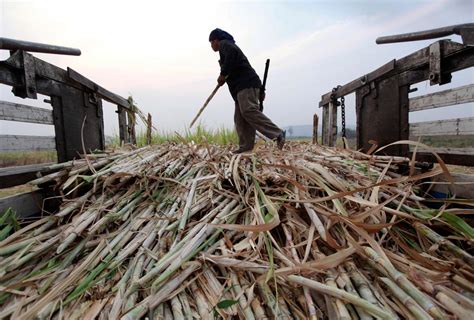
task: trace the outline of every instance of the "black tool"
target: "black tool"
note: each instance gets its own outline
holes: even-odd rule
[[[262,96],[265,95],[266,84],[268,73],[269,66],[270,62],[270,59],[267,59],[265,64],[265,68],[263,80],[263,84],[262,86],[260,95]],[[263,102],[261,98],[260,101],[260,111],[263,111]]]

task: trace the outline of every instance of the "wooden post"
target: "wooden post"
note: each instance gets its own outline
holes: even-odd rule
[[[329,143],[329,128],[328,130],[329,124],[329,106],[330,105],[326,104],[322,106],[323,110],[322,121],[322,144],[324,145],[328,145]]]
[[[313,117],[313,138],[312,143],[314,144],[318,144],[318,116],[316,112]]]
[[[118,117],[119,127],[119,133],[120,145],[122,145],[129,142],[129,134],[127,128],[127,113],[125,108],[119,105],[117,108]]]
[[[134,111],[128,111],[127,114],[128,121],[129,140],[128,142],[132,144],[136,145],[136,141],[135,124],[135,117],[136,115]]]
[[[147,145],[151,145],[151,141],[152,139],[151,135],[152,129],[152,117],[150,113],[148,113],[147,124],[147,133],[146,135]]]

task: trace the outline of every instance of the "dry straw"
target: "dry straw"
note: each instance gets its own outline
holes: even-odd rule
[[[443,173],[444,167],[426,172],[411,170],[409,176],[400,173],[411,161],[401,157],[369,156],[355,151],[335,149],[301,143],[290,143],[285,151],[275,151],[271,145],[261,145],[256,152],[246,155],[232,155],[227,148],[213,145],[175,144],[170,143],[133,150],[121,150],[57,166],[56,171],[32,182],[36,185],[51,184],[63,195],[61,208],[53,216],[46,216],[14,232],[10,216],[0,217],[3,226],[9,226],[0,239],[0,318],[21,319],[46,318],[61,319],[165,319],[214,318],[279,319],[329,318],[440,319],[455,317],[466,320],[474,310],[474,260],[471,254],[474,231],[464,217],[474,212],[470,208],[456,209],[452,200],[429,199],[421,187],[428,185],[427,178]],[[441,209],[427,208],[428,201],[439,204]],[[464,201],[464,205],[473,203],[473,199]]]

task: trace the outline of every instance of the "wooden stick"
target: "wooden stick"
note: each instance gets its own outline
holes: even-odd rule
[[[147,145],[151,145],[152,135],[151,137],[152,127],[152,117],[150,113],[148,113],[147,123],[146,140]]]
[[[203,106],[201,108],[198,113],[193,120],[190,125],[190,129],[192,127],[195,122],[199,117],[203,111],[207,106],[210,101],[216,93],[221,85],[217,84],[217,85],[205,102]]]
[[[318,115],[315,113],[313,117],[313,138],[312,143],[314,144],[318,144]]]

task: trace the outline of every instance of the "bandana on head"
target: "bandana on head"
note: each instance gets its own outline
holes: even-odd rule
[[[218,28],[216,28],[210,33],[209,37],[209,41],[218,40],[228,40],[232,42],[233,43],[235,43],[235,41],[232,35],[231,35],[227,32]]]

